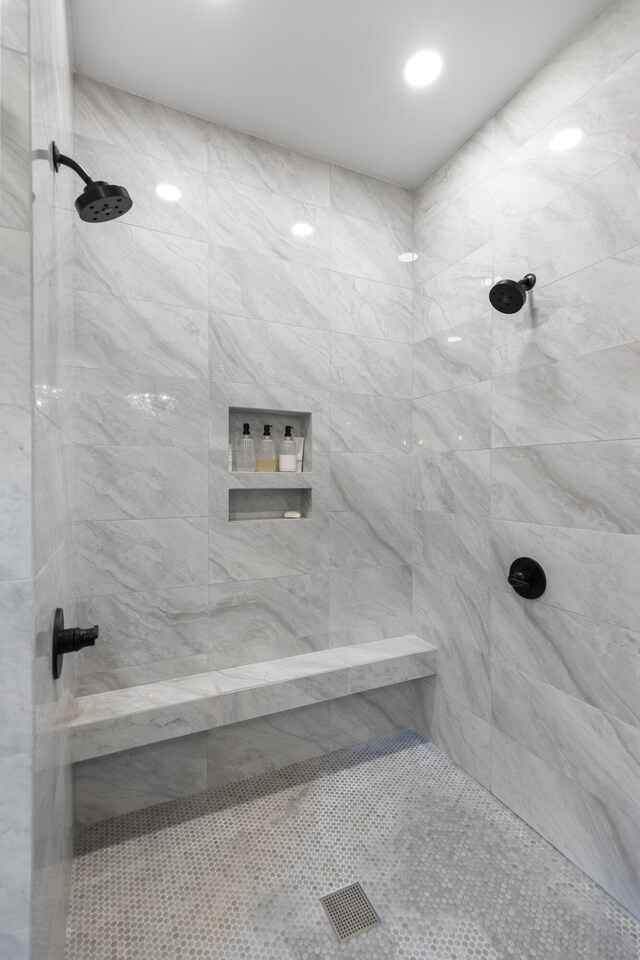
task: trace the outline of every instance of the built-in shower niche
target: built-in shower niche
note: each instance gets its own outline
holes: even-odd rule
[[[307,519],[311,516],[312,500],[312,418],[311,412],[268,409],[229,407],[229,441],[233,450],[232,470],[228,474],[229,521],[267,520],[280,519],[287,523],[300,522],[295,519],[285,518],[284,513],[295,511],[301,514],[300,519]],[[304,437],[303,472],[246,472],[236,470],[235,444],[242,432],[243,424],[249,422],[251,435],[257,448],[265,424],[270,424],[277,452],[287,424],[291,426],[294,437]]]

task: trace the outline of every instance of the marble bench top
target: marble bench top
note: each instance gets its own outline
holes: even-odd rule
[[[76,701],[76,711],[72,726],[72,758],[76,762],[204,730],[404,681],[433,675],[436,670],[436,647],[414,635],[410,635],[314,652],[280,659],[80,697]]]

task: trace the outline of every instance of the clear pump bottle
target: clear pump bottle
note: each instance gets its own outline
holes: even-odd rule
[[[258,449],[256,459],[256,470],[259,472],[276,472],[276,455],[275,444],[271,435],[271,425],[265,424],[263,436],[258,444]]]
[[[284,438],[280,446],[279,457],[279,472],[296,472],[296,446],[292,434],[292,426],[285,426],[285,433]]]
[[[254,472],[256,469],[256,462],[254,446],[254,442],[250,435],[250,427],[249,423],[243,423],[243,435],[238,439],[236,449],[236,470],[242,472]]]

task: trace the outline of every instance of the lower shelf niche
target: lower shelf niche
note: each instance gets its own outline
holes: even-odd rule
[[[294,519],[284,517],[285,512],[298,511],[303,519],[308,519],[311,514],[311,508],[312,490],[303,488],[274,488],[270,489],[229,489],[229,521],[265,520],[270,519],[281,519],[285,522],[294,523]]]

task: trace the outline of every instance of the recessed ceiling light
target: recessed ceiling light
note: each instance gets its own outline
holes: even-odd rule
[[[156,193],[161,199],[172,202],[178,201],[182,195],[180,189],[175,186],[168,184],[159,184],[156,188]]]
[[[412,54],[407,60],[404,67],[404,79],[410,86],[423,87],[433,82],[440,75],[443,65],[443,58],[438,51],[431,49],[421,49]]]
[[[459,336],[448,336],[447,339],[448,342],[453,343],[461,341],[463,339]]]
[[[401,262],[415,262],[418,258],[418,254],[415,252],[408,251],[400,254],[398,258]]]
[[[310,224],[306,222],[300,222],[293,225],[291,229],[292,233],[296,236],[301,237],[308,237],[312,235],[314,231],[314,227]]]
[[[561,152],[572,148],[578,144],[584,135],[582,130],[578,128],[569,128],[558,133],[549,141],[549,149],[555,152]]]

